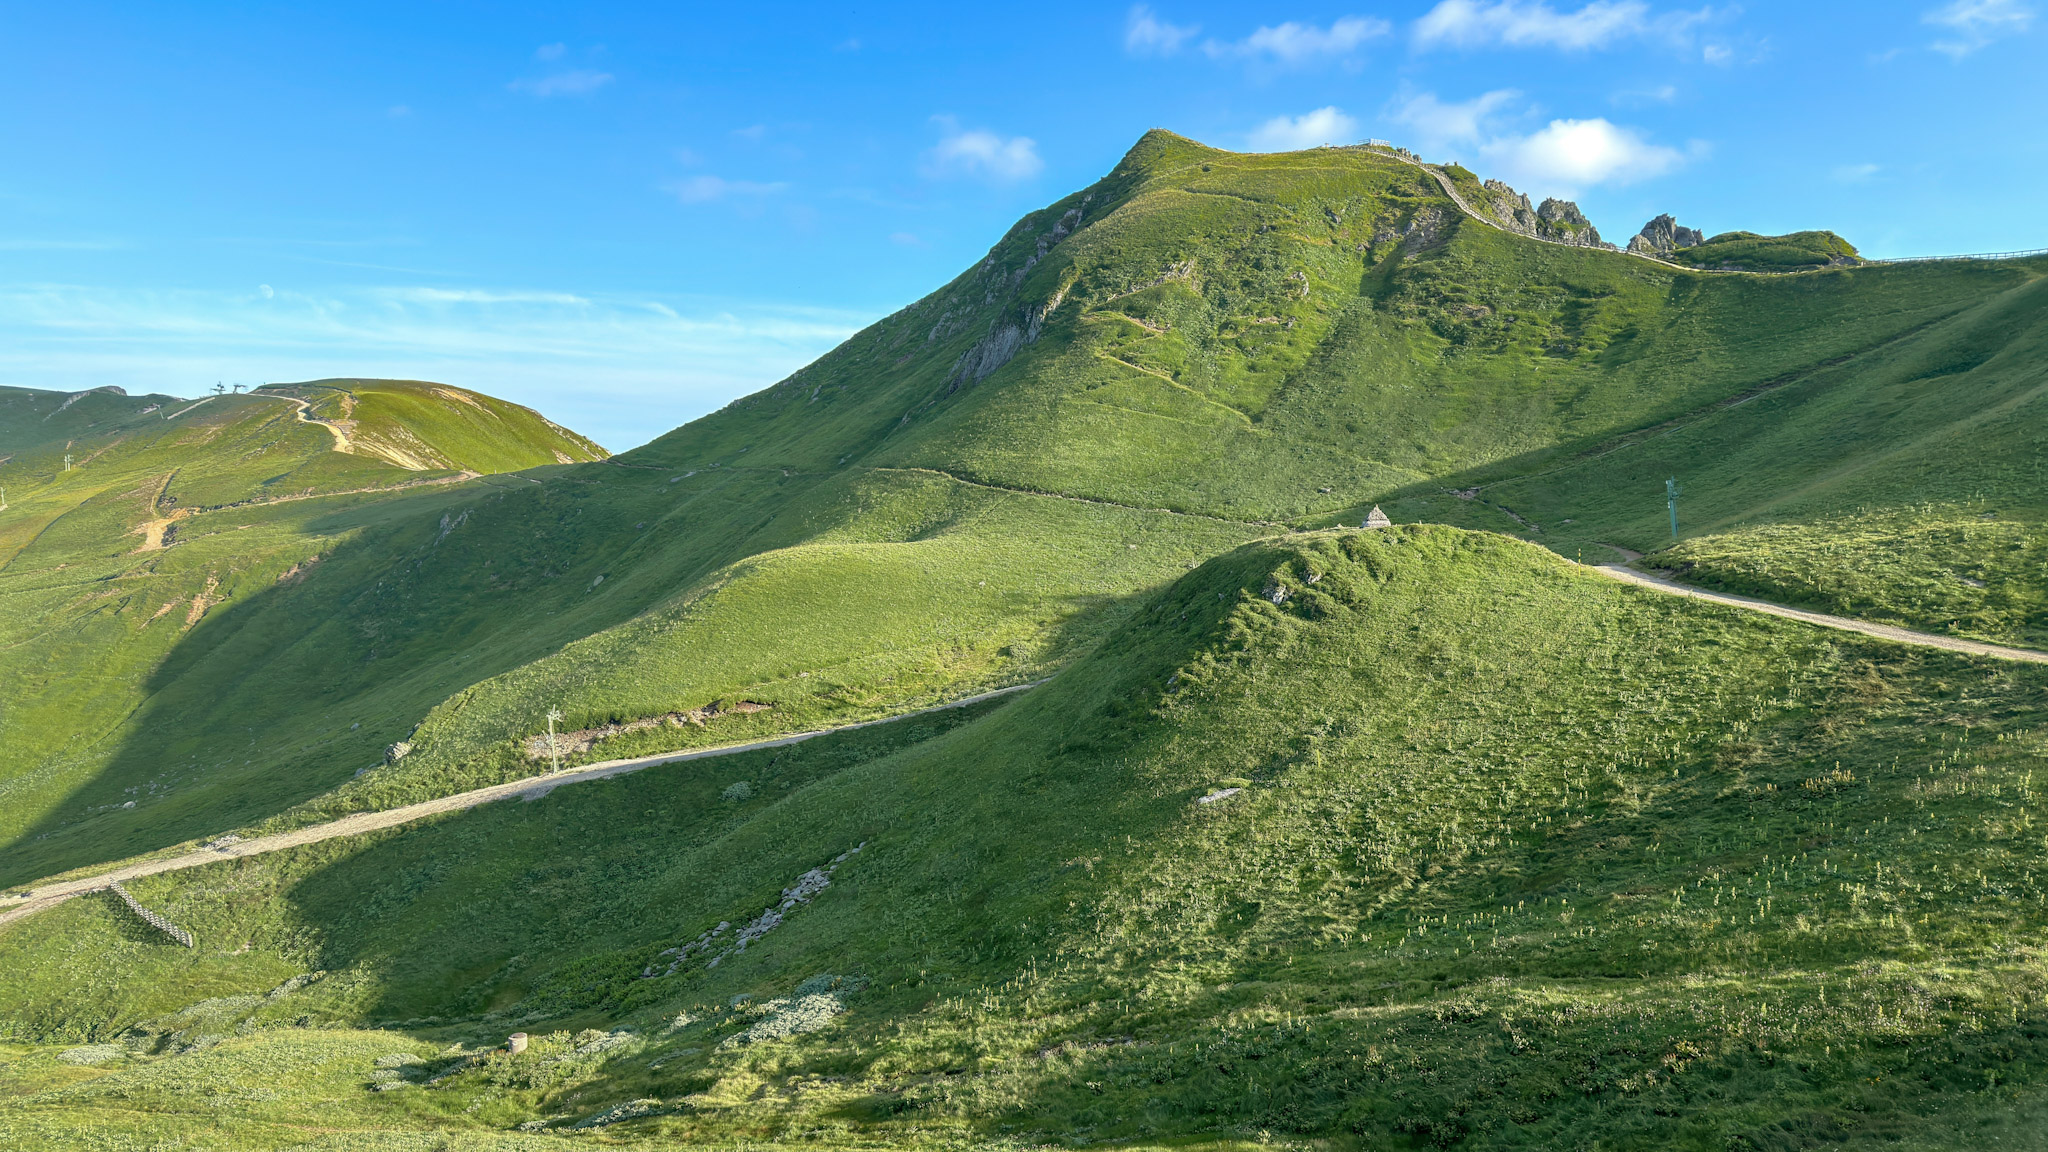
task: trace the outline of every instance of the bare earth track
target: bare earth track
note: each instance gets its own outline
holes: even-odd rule
[[[0,924],[19,919],[79,895],[100,891],[134,878],[206,865],[228,859],[260,855],[296,846],[398,826],[438,814],[466,809],[517,796],[533,801],[561,786],[630,773],[658,765],[791,745],[817,737],[891,722],[929,713],[963,707],[1027,690],[1044,681],[998,689],[896,716],[749,743],[596,763],[578,769],[535,776],[396,808],[355,814],[326,823],[132,864],[89,876],[42,884],[0,896]]]
[[[1759,612],[1829,628],[1855,632],[1900,643],[2023,662],[2048,663],[2048,652],[2002,646],[1962,639],[1788,607],[1757,599],[1699,589],[1660,577],[1643,573],[1620,564],[1591,566],[1601,574],[1622,582],[1671,594]]]

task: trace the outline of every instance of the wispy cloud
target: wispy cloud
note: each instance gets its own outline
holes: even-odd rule
[[[1265,122],[1250,134],[1249,143],[1252,151],[1271,152],[1288,151],[1314,147],[1324,144],[1349,142],[1358,136],[1358,125],[1355,119],[1333,106],[1327,106],[1295,117],[1280,116]]]
[[[1692,28],[1712,17],[1711,9],[1654,14],[1642,0],[1596,0],[1575,11],[1559,11],[1538,0],[1443,0],[1417,21],[1412,34],[1418,49],[1503,47],[1516,48],[1551,48],[1569,51],[1585,51],[1609,47],[1621,41],[1653,38],[1682,41]]]
[[[1148,6],[1140,4],[1130,10],[1127,17],[1124,44],[1126,52],[1134,56],[1169,56],[1177,53],[1184,44],[1200,32],[1199,25],[1175,25],[1159,19]]]
[[[757,182],[741,180],[730,180],[712,175],[700,175],[669,184],[665,188],[685,204],[700,204],[731,198],[753,200],[782,193],[790,187],[786,182]]]
[[[1679,91],[1675,85],[1665,84],[1653,88],[1628,90],[1615,93],[1610,99],[1612,103],[1622,106],[1638,107],[1658,103],[1669,103],[1677,97]]]
[[[1394,109],[1389,118],[1412,129],[1428,150],[1468,149],[1489,171],[1538,194],[1573,195],[1599,184],[1629,184],[1673,171],[1703,151],[1703,144],[1684,151],[1649,142],[1639,131],[1601,119],[1554,119],[1533,132],[1515,132],[1502,122],[1521,97],[1514,90],[1497,90],[1464,102],[1445,103],[1429,92],[1407,98]]]
[[[584,69],[572,69],[537,78],[515,80],[508,86],[513,90],[527,92],[539,98],[546,98],[564,95],[586,95],[596,91],[615,80],[610,73]]]
[[[1923,15],[1923,22],[1947,30],[1945,37],[1935,41],[1929,46],[1957,61],[2005,36],[2023,34],[2029,30],[2036,14],[2031,7],[2017,0],[1956,0]]]
[[[425,304],[544,304],[586,306],[592,302],[587,298],[573,294],[554,292],[514,291],[468,289],[448,289],[429,287],[400,287],[381,290],[385,300]]]
[[[538,47],[533,55],[536,60],[544,62],[551,62],[562,58],[567,50],[567,45],[563,43],[553,43]]]
[[[1845,183],[1866,183],[1882,171],[1881,166],[1875,163],[1860,163],[1837,166],[1831,172],[1833,179]]]
[[[1348,54],[1368,41],[1388,35],[1393,28],[1387,21],[1372,17],[1347,16],[1334,21],[1329,27],[1293,22],[1260,27],[1243,40],[1232,42],[1209,40],[1202,47],[1212,57],[1261,59],[1291,65]]]
[[[1010,182],[1025,179],[1037,174],[1044,167],[1034,140],[1025,136],[1004,137],[985,129],[961,130],[953,117],[935,116],[933,122],[940,125],[945,133],[937,145],[925,155],[923,172],[930,177],[973,176],[999,182]]]
[[[1442,102],[1432,93],[1424,93],[1407,98],[1392,113],[1391,120],[1415,131],[1423,148],[1430,151],[1475,144],[1484,139],[1486,123],[1500,110],[1520,99],[1521,93],[1510,88],[1489,92],[1468,101],[1449,103]]]
[[[525,403],[615,449],[627,448],[780,378],[850,336],[873,317],[842,310],[687,298],[595,297],[545,289],[402,286],[319,295],[277,289],[269,300],[254,292],[126,292],[71,285],[0,285],[0,383],[72,391],[111,383],[141,393],[201,394],[218,379],[289,380],[336,376],[381,376],[445,381]]]

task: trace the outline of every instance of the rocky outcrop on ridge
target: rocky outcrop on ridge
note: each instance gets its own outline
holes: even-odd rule
[[[1679,226],[1671,214],[1662,214],[1645,224],[1641,231],[1628,242],[1627,251],[1641,255],[1665,257],[1680,249],[1694,247],[1704,242],[1704,234],[1698,230]]]
[[[1493,221],[1509,231],[1568,245],[1597,248],[1614,247],[1601,239],[1596,229],[1573,202],[1551,198],[1532,208],[1529,198],[1502,181],[1489,179],[1482,183],[1486,196],[1475,208],[1489,215]]]

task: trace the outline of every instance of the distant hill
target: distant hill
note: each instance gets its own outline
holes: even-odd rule
[[[192,399],[126,396],[114,388],[69,394],[0,388],[0,593],[0,795],[0,834],[18,843],[101,772],[138,708],[164,690],[206,624],[250,597],[302,580],[339,544],[403,506],[379,501],[400,493],[457,490],[479,473],[603,459],[603,449],[519,406],[462,389],[412,382],[348,381],[282,386]],[[73,811],[127,814],[154,802],[197,804],[192,819],[210,823],[243,804],[262,812],[269,783],[243,789],[234,773],[220,791],[192,794],[190,755],[169,764],[164,730],[135,732],[144,772]],[[230,702],[245,744],[252,719],[305,715],[305,696],[322,688],[251,677],[236,650],[219,671],[178,685],[200,699]]]
[[[134,892],[205,942],[186,950],[94,897],[0,928],[0,1028],[21,1046],[0,1133],[129,1132],[152,1140],[232,1122],[225,1146],[290,1145],[312,1124],[368,1142],[464,1129],[479,1147],[520,1147],[514,1126],[592,1125],[652,1141],[1061,1142],[1355,1141],[1362,1147],[1789,1147],[1869,1139],[1936,1148],[2030,1133],[2048,1113],[2048,1025],[2029,957],[2048,932],[2027,781],[2048,753],[2048,672],[1857,639],[1620,587],[1565,563],[1637,553],[1717,586],[2005,642],[2048,643],[2043,466],[2048,260],[1846,265],[1771,275],[1679,268],[1599,246],[1570,205],[1536,207],[1460,168],[1443,179],[1533,219],[1532,235],[1468,217],[1428,169],[1380,148],[1237,155],[1153,131],[1103,179],[1023,218],[968,270],[779,383],[619,457],[575,463],[581,441],[431,385],[325,381],[140,413],[156,397],[0,398],[8,498],[11,694],[0,700],[0,879],[9,884],[222,833],[280,829],[540,772],[550,711],[573,764],[885,718],[991,687],[1048,681],[1008,702],[566,789],[387,832],[139,881]],[[1728,234],[1695,246],[1789,270],[1838,242]],[[512,1030],[534,1035],[529,1055],[484,1058]],[[1681,488],[1673,547],[1665,482]],[[1356,528],[1376,504],[1397,526]]]

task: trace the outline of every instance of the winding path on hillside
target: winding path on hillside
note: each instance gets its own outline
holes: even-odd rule
[[[517,796],[533,801],[562,786],[631,773],[658,765],[792,745],[817,737],[962,707],[1028,690],[1045,680],[986,692],[905,714],[743,744],[602,762],[563,772],[538,775],[397,808],[357,813],[326,823],[131,864],[84,877],[41,883],[0,896],[0,926],[80,895],[92,893],[138,877],[190,868],[392,827]],[[1793,608],[1758,599],[1700,589],[1630,568],[1624,563],[1583,566],[1616,581],[1670,595],[1704,601],[1910,645],[2007,660],[2048,664],[2048,652],[2001,646]],[[1633,561],[1637,555],[1615,548]]]
[[[1040,681],[998,689],[903,714],[749,743],[602,762],[566,771],[539,775],[396,808],[351,814],[340,819],[287,832],[228,843],[136,863],[83,877],[39,884],[0,895],[0,925],[16,920],[80,895],[101,891],[134,878],[192,868],[406,824],[434,815],[471,808],[516,796],[529,800],[539,799],[558,787],[631,773],[659,765],[793,745],[819,737],[963,707],[1025,691],[1045,682]]]
[[[2002,646],[1788,607],[1764,600],[1701,589],[1631,568],[1619,563],[1587,566],[1613,580],[1673,595],[1720,604],[1840,630],[1854,632],[1896,642],[2001,659],[2035,663],[2048,663],[2048,652]]]

